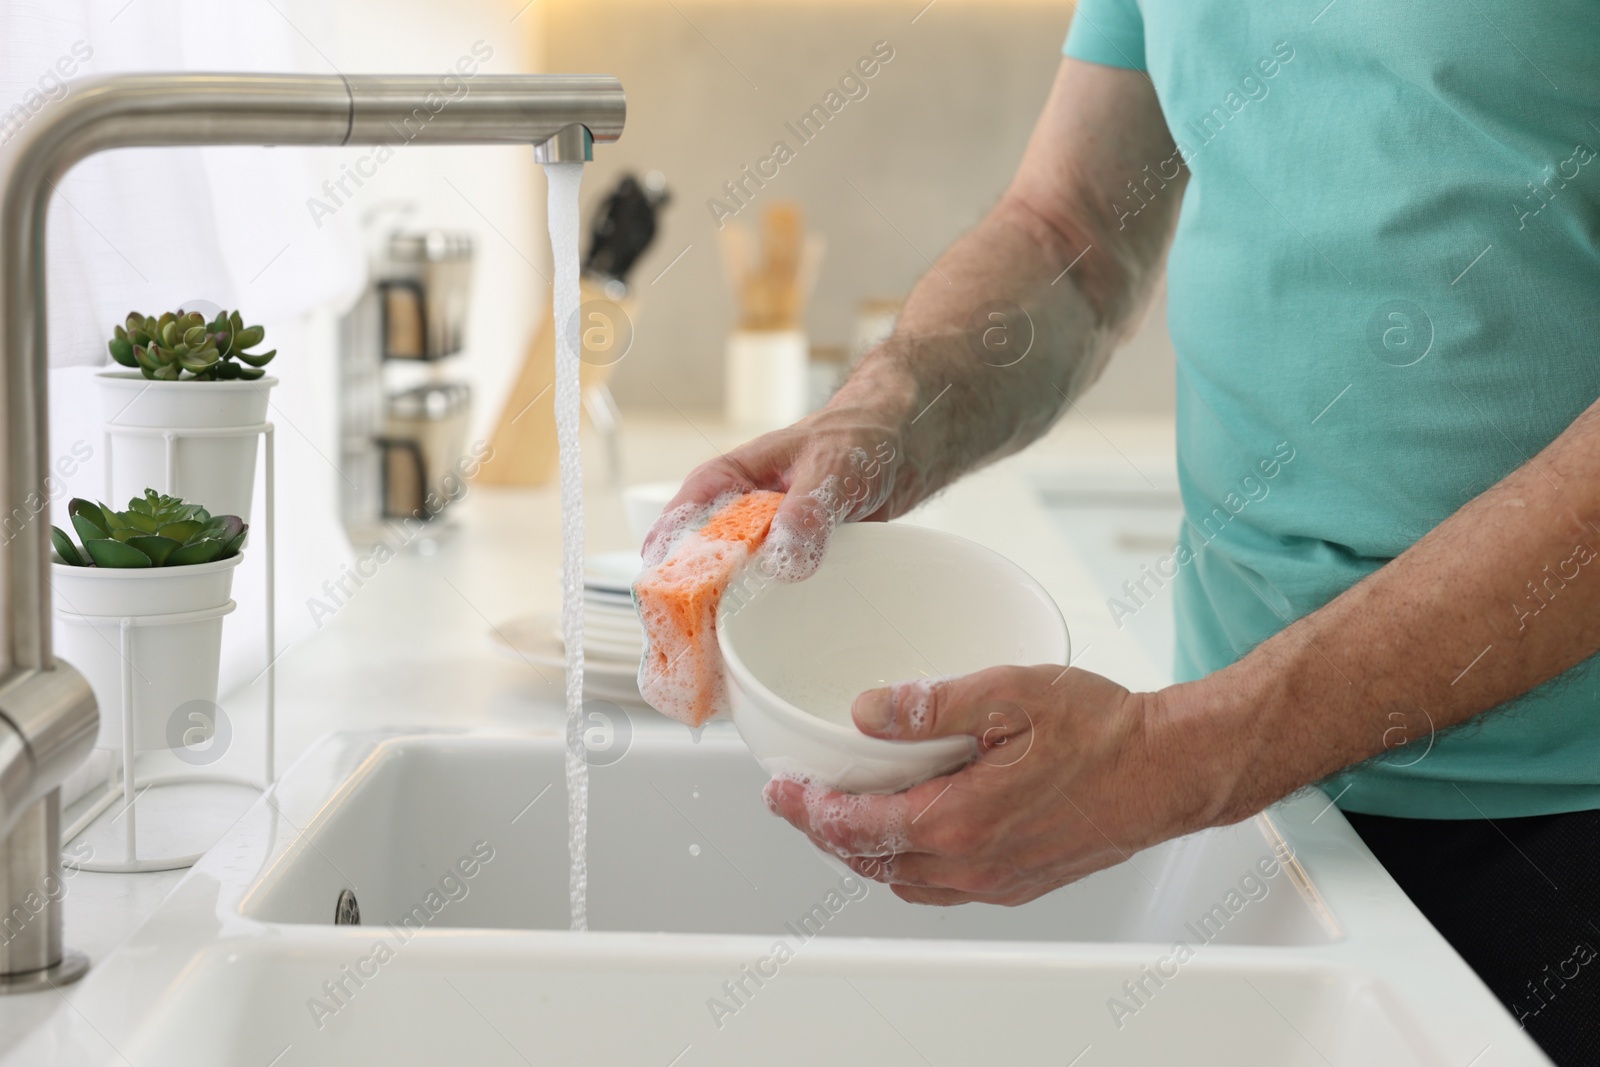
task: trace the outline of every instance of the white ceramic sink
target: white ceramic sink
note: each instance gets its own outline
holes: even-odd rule
[[[340,890],[354,890],[365,923],[400,924],[453,871],[463,886],[426,924],[437,928],[566,929],[568,909],[563,751],[557,738],[432,740],[413,738],[384,743],[362,768],[360,781],[245,895],[243,913],[266,923],[331,923]],[[589,914],[593,930],[711,934],[773,935],[810,912],[849,870],[832,864],[804,838],[768,812],[760,797],[765,776],[738,738],[723,733],[694,746],[671,736],[640,737],[619,763],[591,768]],[[820,928],[824,935],[942,940],[1171,942],[1263,861],[1272,867],[1273,848],[1255,822],[1173,843],[1023,907],[930,908],[905,904],[882,887],[854,879],[865,897],[850,902]],[[1258,877],[1260,898],[1217,927],[1221,944],[1325,944],[1334,936],[1287,877]],[[455,865],[475,851],[494,854],[471,879],[461,878]]]
[[[1312,792],[1246,824],[1173,842],[1022,908],[922,908],[898,902],[884,887],[848,879],[760,803],[764,777],[736,736],[714,724],[701,743],[643,723],[621,761],[592,769],[590,933],[566,931],[565,803],[558,736],[335,734],[308,754],[194,870],[129,944],[96,967],[78,996],[6,1062],[158,1065],[539,1064],[1025,1064],[1432,1065],[1488,1067],[1545,1062],[1491,997],[1376,866],[1323,796]],[[337,896],[354,891],[363,926],[333,926]],[[1172,949],[1182,939],[1193,953],[1179,964]]]

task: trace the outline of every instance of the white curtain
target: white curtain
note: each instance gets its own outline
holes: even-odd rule
[[[198,298],[242,311],[247,321],[267,327],[267,345],[280,351],[270,371],[280,379],[269,417],[278,427],[278,648],[290,646],[313,628],[303,604],[351,555],[338,519],[335,320],[360,292],[365,271],[355,211],[314,222],[304,205],[337,166],[334,156],[311,148],[128,149],[92,157],[65,176],[51,207],[48,236],[48,309],[51,367],[51,452],[70,472],[53,504],[59,525],[69,496],[104,496],[100,411],[91,374],[107,362],[106,339],[130,309],[154,315]],[[309,0],[0,0],[0,138],[9,139],[72,92],[67,78],[146,70],[332,71],[331,61],[315,48],[327,7]],[[236,572],[235,597],[241,606],[225,627],[222,693],[250,683],[264,666],[261,559],[258,551]]]

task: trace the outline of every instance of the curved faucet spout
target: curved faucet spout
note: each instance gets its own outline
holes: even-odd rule
[[[529,144],[545,160],[588,159],[591,145],[620,138],[627,108],[620,83],[612,77],[584,75],[479,75],[468,81],[434,75],[329,75],[188,73],[123,75],[72,82],[65,97],[27,125],[13,142],[0,191],[0,404],[5,450],[0,466],[0,600],[0,907],[12,891],[59,874],[59,785],[92,749],[99,717],[93,696],[80,674],[52,657],[48,516],[32,505],[47,499],[48,408],[45,268],[47,207],[59,181],[74,164],[99,151],[129,147],[227,145]],[[83,971],[63,968],[59,900],[52,900],[31,935],[0,944],[0,992],[26,986],[29,974],[60,983]]]

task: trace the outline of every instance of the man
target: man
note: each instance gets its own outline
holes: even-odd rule
[[[838,521],[892,519],[967,472],[1034,441],[1091,382],[1142,311],[1169,250],[1170,324],[1179,360],[1178,451],[1185,512],[1175,581],[1179,685],[1145,694],[1061,665],[1020,666],[860,695],[853,714],[862,731],[895,739],[970,733],[996,745],[990,709],[1020,706],[1034,733],[1029,758],[1004,769],[983,761],[895,796],[855,801],[850,822],[833,821],[792,782],[768,787],[774,810],[910,902],[1019,904],[1172,836],[1240,820],[1307,784],[1320,783],[1414,900],[1559,1063],[1600,1063],[1600,716],[1592,657],[1600,647],[1600,335],[1600,161],[1600,81],[1594,13],[1585,6],[1491,1],[1390,10],[1357,1],[1226,5],[1160,0],[1081,0],[1057,79],[1013,184],[986,219],[949,249],[911,294],[893,339],[869,354],[826,409],[698,469],[674,503],[704,502],[729,489],[786,490],[769,548],[784,578],[803,579]],[[972,331],[1025,314],[1037,338],[1021,362],[975,357]],[[1272,479],[1271,498],[1245,505],[1260,479]]]

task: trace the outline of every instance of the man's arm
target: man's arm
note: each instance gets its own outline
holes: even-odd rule
[[[1139,72],[1065,59],[1012,185],[982,223],[951,246],[911,292],[891,341],[863,361],[863,374],[845,390],[851,397],[883,376],[912,386],[905,415],[918,420],[908,434],[907,455],[924,464],[916,494],[891,511],[891,518],[974,468],[1028,445],[1050,427],[1064,406],[1098,378],[1118,341],[1131,331],[1153,288],[1175,223],[1187,170],[1180,170],[1145,211],[1121,218],[1113,206],[1141,171],[1177,157],[1151,82]]]
[[[1206,751],[1223,789],[1208,822],[1229,822],[1245,817],[1288,792],[1392,746],[1397,724],[1403,724],[1407,743],[1423,744],[1430,729],[1445,729],[1515,698],[1600,650],[1600,460],[1600,406],[1597,402],[1536,456],[1440,524],[1399,557],[1319,610],[1290,626],[1225,671],[1161,693],[1159,713],[1176,733],[1210,737]],[[1530,607],[1530,582],[1546,602],[1535,614]],[[1235,751],[1225,754],[1217,742],[1226,735]]]
[[[1151,83],[1143,74],[1065,58],[1013,184],[983,221],[946,251],[912,292],[891,339],[868,355],[825,408],[794,425],[759,438],[693,471],[665,513],[707,503],[726,492],[767,489],[787,492],[770,537],[775,556],[798,564],[778,569],[781,578],[804,578],[820,558],[830,530],[840,522],[900,515],[972,468],[1016,450],[1045,431],[1068,401],[1094,380],[1152,291],[1178,210],[1185,172],[1167,185],[1146,209],[1124,219],[1111,207],[1117,194],[1144,169],[1174,158],[1175,151]],[[1031,327],[1034,341],[1020,362],[1013,353]],[[644,554],[652,560],[663,548],[653,530]],[[994,320],[983,314],[989,307],[1021,309]]]

